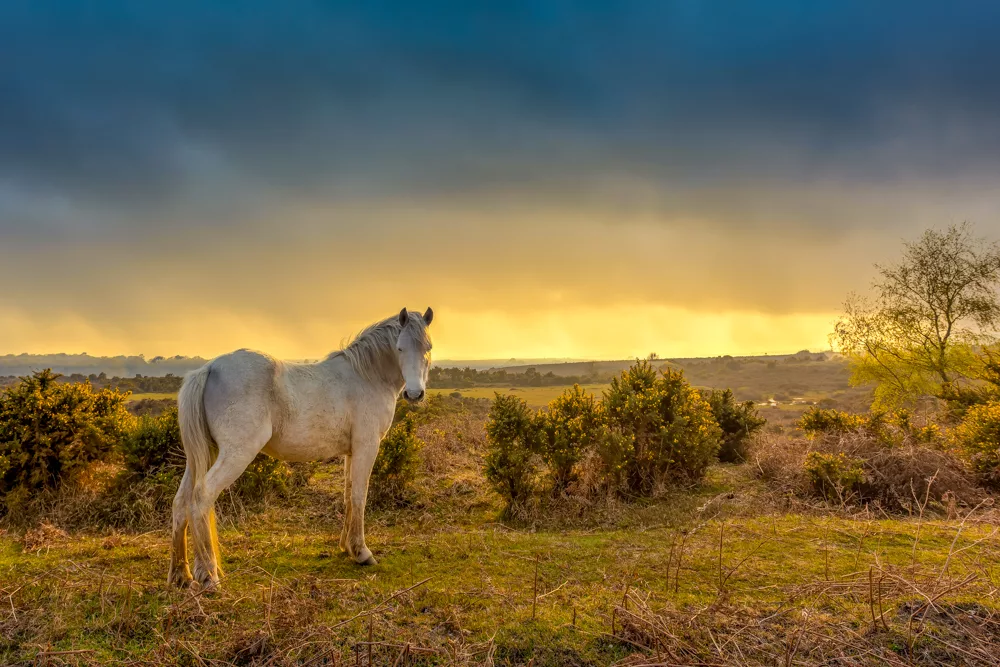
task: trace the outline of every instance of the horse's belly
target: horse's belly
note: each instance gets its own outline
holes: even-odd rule
[[[276,458],[287,461],[318,461],[345,455],[350,452],[350,433],[346,424],[332,423],[314,423],[287,424],[271,440],[264,448],[264,452]]]

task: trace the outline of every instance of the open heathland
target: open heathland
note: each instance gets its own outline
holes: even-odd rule
[[[1000,657],[999,518],[987,494],[973,504],[920,501],[906,512],[886,513],[872,507],[804,499],[762,476],[757,458],[739,465],[713,465],[702,483],[641,500],[565,497],[548,500],[543,510],[515,522],[500,522],[500,502],[482,478],[486,401],[448,399],[430,403],[417,431],[424,443],[413,494],[402,505],[370,511],[367,538],[380,563],[372,568],[358,567],[336,548],[343,514],[341,464],[314,465],[307,481],[250,507],[228,493],[219,502],[224,579],[219,591],[178,590],[167,587],[168,505],[122,529],[108,529],[96,518],[53,508],[50,520],[26,529],[10,525],[0,539],[0,660],[2,664],[364,665],[469,664],[519,665],[814,664],[995,664]]]

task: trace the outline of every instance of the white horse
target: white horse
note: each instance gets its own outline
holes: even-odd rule
[[[202,586],[217,586],[222,575],[214,509],[215,502],[222,491],[234,482],[260,451],[285,461],[313,461],[345,456],[345,517],[339,546],[360,565],[372,565],[376,562],[364,539],[364,516],[369,478],[382,438],[390,427],[400,391],[408,401],[420,401],[424,396],[432,346],[426,330],[434,315],[430,307],[423,315],[404,309],[397,315],[368,327],[347,346],[317,363],[281,362],[259,352],[243,350],[220,356],[186,376],[178,397],[179,420],[187,466],[173,504],[173,527],[169,582],[184,587],[196,580]],[[193,530],[194,576],[187,565],[187,525]]]

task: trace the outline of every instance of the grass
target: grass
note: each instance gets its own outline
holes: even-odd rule
[[[336,469],[319,476],[305,498],[225,526],[221,535],[226,575],[222,591],[200,595],[166,588],[167,531],[125,536],[92,534],[57,537],[27,552],[13,534],[0,538],[0,631],[0,658],[4,664],[50,660],[54,664],[156,663],[160,664],[368,664],[399,664],[408,644],[411,664],[587,664],[608,664],[635,656],[688,656],[684,661],[736,659],[740,643],[714,647],[708,639],[692,653],[681,638],[675,646],[650,647],[642,630],[668,613],[682,613],[691,638],[708,626],[722,643],[744,623],[743,634],[756,636],[762,664],[809,662],[829,651],[852,651],[824,637],[840,627],[836,642],[852,642],[850,632],[864,638],[863,649],[882,652],[859,663],[927,658],[946,647],[934,641],[943,631],[924,617],[915,627],[911,615],[931,596],[936,610],[972,609],[983,620],[996,611],[992,594],[998,584],[996,529],[989,523],[864,517],[780,511],[744,467],[718,466],[699,489],[646,504],[618,507],[597,522],[550,518],[531,526],[504,526],[495,522],[496,508],[487,496],[455,494],[452,508],[437,498],[433,504],[371,514],[367,540],[381,561],[374,569],[359,569],[337,550],[341,513]],[[868,572],[880,585],[877,601],[869,589]]]
[[[153,400],[177,399],[177,392],[150,392],[148,393],[131,393],[128,398],[128,402],[132,402],[146,399]]]
[[[98,528],[69,535],[56,530],[28,535],[0,531],[0,664],[157,665],[595,665],[997,664],[1000,653],[1000,587],[998,518],[988,506],[960,509],[956,519],[925,516],[894,517],[811,506],[765,486],[751,464],[714,466],[702,484],[643,502],[559,499],[528,523],[499,523],[499,505],[481,476],[483,402],[457,401],[418,428],[426,444],[414,499],[402,508],[368,512],[366,537],[380,564],[360,569],[336,547],[343,518],[341,463],[320,464],[308,486],[253,513],[235,505],[228,494],[219,503],[224,580],[219,592],[178,591],[167,587],[168,517],[124,535]]]

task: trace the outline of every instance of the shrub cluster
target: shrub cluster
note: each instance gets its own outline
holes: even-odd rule
[[[59,375],[44,369],[0,393],[0,499],[8,513],[15,512],[40,495],[54,492],[93,462],[108,457],[126,430],[130,417],[124,407],[126,396],[115,390],[94,391],[88,384],[63,384],[57,381]]]
[[[785,437],[764,438],[754,452],[754,470],[772,486],[796,496],[822,499],[839,507],[874,506],[885,512],[914,514],[926,509],[943,509],[949,496],[961,503],[975,505],[983,495],[968,467],[961,458],[944,449],[911,441],[889,445],[865,431],[837,435],[824,435],[809,441]]]
[[[582,389],[579,385],[575,385],[550,403],[548,410],[537,413],[533,427],[538,438],[539,452],[549,471],[554,493],[565,492],[577,477],[577,467],[586,452],[598,442],[601,425],[601,417],[595,397]]]
[[[832,410],[812,409],[803,416],[799,426],[812,438],[865,434],[878,440],[887,448],[906,446],[923,446],[960,459],[978,475],[978,482],[990,487],[1000,488],[1000,399],[996,398],[996,387],[1000,385],[1000,365],[991,362],[986,382],[981,386],[969,388],[945,388],[950,391],[945,419],[957,422],[949,433],[943,432],[939,424],[930,421],[918,425],[912,414],[905,410],[864,414],[853,414]]]
[[[856,432],[869,426],[868,419],[865,415],[851,413],[834,409],[826,409],[818,407],[812,407],[803,414],[799,421],[799,427],[807,436],[812,437],[822,434],[839,434]]]
[[[986,484],[995,488],[1000,487],[1000,402],[994,401],[971,406],[965,413],[965,416],[955,429],[953,435],[958,449]]]
[[[531,500],[546,493],[584,495],[600,490],[628,497],[649,496],[668,486],[700,481],[709,465],[716,460],[723,438],[730,437],[734,451],[763,425],[751,404],[736,404],[729,392],[705,395],[690,386],[681,373],[667,369],[660,374],[647,362],[642,360],[612,380],[611,385],[599,401],[576,385],[562,394],[545,409],[533,413],[521,398],[497,393],[486,422],[488,449],[485,460],[485,475],[496,492],[504,499],[506,515],[516,514],[528,506]],[[728,428],[721,429],[713,411],[713,399]]]
[[[737,402],[731,390],[710,390],[703,393],[711,408],[714,417],[722,432],[722,439],[719,454],[719,461],[730,463],[744,462],[747,458],[750,441],[764,428],[766,420],[758,415],[753,401]]]
[[[659,487],[676,481],[693,482],[700,480],[708,466],[716,459],[721,442],[721,430],[715,420],[710,407],[701,394],[687,383],[682,373],[668,369],[659,374],[646,361],[634,365],[612,381],[602,400],[604,419],[613,436],[608,440],[609,447],[602,448],[605,461],[621,488],[632,495],[649,495]]]
[[[488,447],[484,460],[484,474],[490,484],[506,503],[505,513],[509,515],[517,513],[525,509],[535,490],[536,467],[534,461],[538,441],[534,416],[523,400],[515,396],[502,394],[498,392],[488,414],[485,425]]]
[[[165,471],[171,467],[183,469],[184,457],[178,420],[178,412],[176,406],[172,406],[158,416],[143,415],[135,418],[131,428],[119,442],[126,470],[140,476],[144,476]]]
[[[974,503],[982,494],[960,448],[950,448],[938,425],[932,422],[920,423],[907,411],[855,414],[815,408],[804,414],[800,426],[809,440],[773,439],[761,443],[755,454],[755,468],[765,480],[803,496],[818,497],[842,506],[874,504],[885,511],[911,513],[923,510],[927,504],[942,507],[949,496],[961,502]],[[997,410],[997,432],[990,433],[988,419],[968,425],[968,432],[960,439],[964,442],[988,442],[1000,432],[1000,414]]]
[[[392,426],[382,441],[372,471],[369,482],[369,500],[375,506],[398,505],[407,501],[418,469],[419,457],[423,444],[416,434],[416,423],[412,414],[407,414]]]
[[[905,409],[891,412],[877,411],[861,414],[814,407],[804,413],[799,422],[799,428],[810,438],[856,434],[866,434],[888,446],[906,444],[934,444],[942,441],[942,436],[939,426],[934,422],[925,420],[923,425],[917,424],[912,413]]]
[[[183,469],[184,461],[176,408],[172,406],[159,415],[134,416],[125,408],[128,395],[111,388],[96,389],[89,383],[66,383],[48,369],[24,378],[0,393],[0,514],[17,523],[31,522],[33,514],[61,494],[79,504],[81,486],[86,486],[86,510],[78,508],[69,513],[79,516],[86,515],[88,522],[125,528],[165,520]],[[230,493],[242,503],[260,501],[272,494],[286,492],[291,474],[287,465],[261,453],[231,488]],[[102,480],[97,486],[91,472],[95,464],[104,464]]]
[[[818,451],[812,451],[807,454],[803,467],[808,476],[812,490],[827,500],[836,500],[842,502],[856,492],[864,479],[863,460],[849,456],[842,452],[832,453],[826,453]]]

